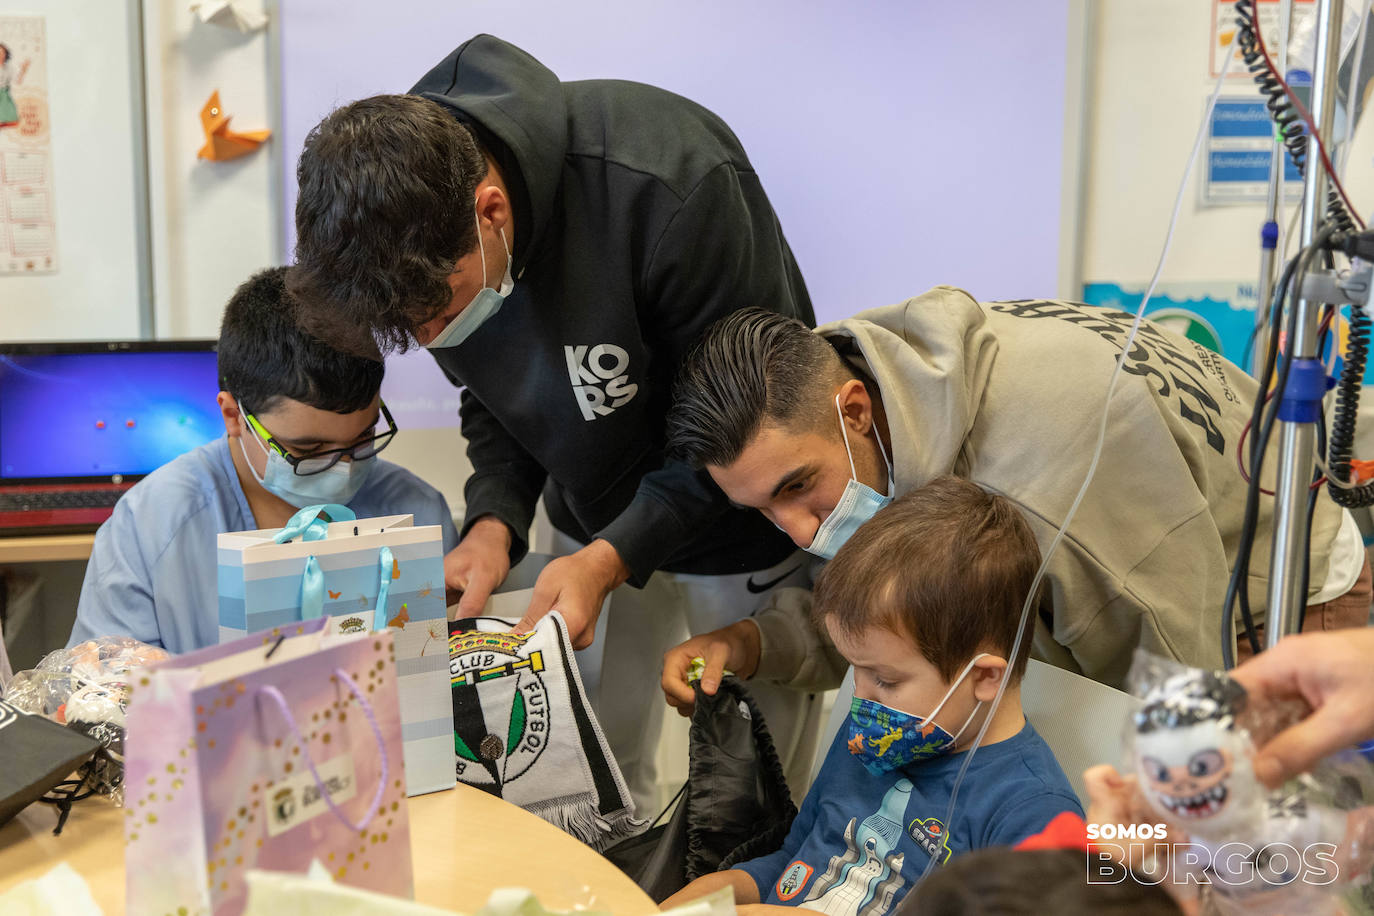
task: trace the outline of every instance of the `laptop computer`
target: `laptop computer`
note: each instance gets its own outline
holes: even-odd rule
[[[22,343],[0,343],[0,536],[91,531],[109,517],[118,498],[139,479],[174,458],[223,434],[224,426],[215,398],[219,388],[213,339],[173,341]]]

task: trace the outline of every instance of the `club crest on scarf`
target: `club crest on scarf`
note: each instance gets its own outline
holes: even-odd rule
[[[453,628],[449,636],[450,674],[454,712],[454,740],[458,778],[465,783],[487,789],[500,797],[504,786],[520,778],[535,764],[549,742],[550,732],[550,705],[546,686],[540,675],[545,669],[544,652],[528,647],[528,635]]]
[[[527,635],[510,633],[518,618],[486,616],[449,621],[450,674],[457,780],[502,798],[551,823],[599,851],[643,830],[647,822],[636,819],[628,790],[587,700],[566,626],[556,609],[540,620]]]

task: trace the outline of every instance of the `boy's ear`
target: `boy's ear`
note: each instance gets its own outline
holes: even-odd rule
[[[241,436],[246,422],[238,408],[237,402],[234,396],[228,392],[223,390],[218,393],[216,400],[223,418],[227,435],[231,438]]]
[[[974,695],[979,702],[991,702],[995,697],[1007,669],[1006,659],[989,654],[977,659],[969,675],[974,685]]]

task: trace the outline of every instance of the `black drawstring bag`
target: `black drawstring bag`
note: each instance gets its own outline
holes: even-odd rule
[[[611,848],[603,854],[659,903],[699,877],[778,850],[796,814],[778,755],[758,707],[737,678],[724,678],[715,696],[704,695],[696,682],[696,701],[689,734],[689,773],[676,808],[668,821]]]
[[[65,782],[74,769],[101,747],[96,740],[37,715],[25,713],[0,699],[0,825],[5,823],[34,801],[47,800],[62,804],[64,798],[44,799],[47,792]],[[67,805],[81,796],[76,788],[64,797]],[[62,822],[67,817],[63,809]]]

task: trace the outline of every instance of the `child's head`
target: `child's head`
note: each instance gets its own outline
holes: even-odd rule
[[[1014,660],[1010,658],[1023,604],[1040,561],[1039,549],[1024,519],[1010,501],[959,478],[943,477],[895,500],[857,530],[820,574],[814,592],[814,617],[830,634],[838,649],[854,667],[855,695],[920,717],[929,714],[976,656],[982,655],[950,696],[939,718],[943,724],[964,722],[980,702],[991,701],[1010,660],[1012,685],[1023,675],[1030,646],[1029,632]]]
[[[1053,913],[1063,916],[1170,916],[1184,912],[1162,887],[1141,882],[1135,875],[1109,861],[1093,862],[1098,881],[1088,884],[1087,852],[1062,849],[1019,851],[1003,847],[993,847],[962,854],[935,871],[908,894],[896,912],[896,916],[936,913],[946,916],[980,916]]]
[[[388,443],[396,429],[378,396],[385,368],[381,362],[341,353],[303,332],[296,322],[295,309],[285,287],[286,268],[273,268],[256,274],[238,288],[225,309],[218,343],[219,401],[229,437],[238,438],[242,455],[254,477],[269,490],[294,505],[328,502],[347,502],[361,485],[366,459]],[[384,430],[375,429],[384,420]]]

